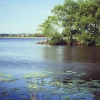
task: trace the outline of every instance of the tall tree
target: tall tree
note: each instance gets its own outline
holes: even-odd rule
[[[56,30],[57,32],[58,27],[56,26],[57,24],[56,18],[57,19],[55,16],[49,16],[47,20],[46,20],[41,24],[39,25],[37,30],[41,31],[47,38],[47,43],[48,41],[48,37],[52,35]]]
[[[100,38],[100,0],[76,0],[78,1],[72,0],[64,0],[64,3],[61,5],[56,5],[52,10],[53,16],[49,16],[47,20],[43,21],[45,22],[40,25],[41,29],[42,27],[42,31],[48,38],[48,35],[55,33],[60,29],[58,28],[62,28],[63,29],[63,33],[64,33],[68,36],[71,42],[72,40],[72,38],[73,34],[80,33],[78,36],[82,37],[81,40],[83,37],[84,41],[95,41],[99,36]],[[99,42],[99,39],[98,40]]]
[[[68,37],[70,37],[71,40],[72,38],[72,31],[75,27],[74,28],[74,23],[76,20],[75,14],[76,14],[78,9],[78,5],[77,2],[76,2],[73,0],[65,0],[63,5],[59,5],[54,7],[53,11],[52,9],[53,14],[59,18],[59,22],[60,22],[63,28],[63,32],[65,32],[66,33]]]

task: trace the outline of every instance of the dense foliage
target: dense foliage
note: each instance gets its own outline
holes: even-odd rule
[[[70,41],[71,45],[73,41],[73,39],[76,40],[76,41],[86,45],[100,45],[100,0],[76,0],[78,1],[72,0],[64,0],[64,3],[61,5],[56,5],[52,10],[52,16],[49,16],[39,27],[44,35],[48,37],[50,37],[48,36],[54,37],[54,34],[58,32],[59,34],[59,32],[63,34],[63,36],[66,36],[68,40],[66,41]],[[56,39],[59,37],[55,36],[57,37]],[[59,30],[61,29],[62,31]]]
[[[54,45],[62,45],[66,44],[66,42],[60,34],[55,33],[54,35],[53,33],[51,40],[50,39],[49,44]]]

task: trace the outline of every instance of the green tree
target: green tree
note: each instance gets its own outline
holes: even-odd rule
[[[49,16],[47,20],[46,20],[38,27],[41,27],[42,32],[44,33],[46,37],[51,36],[49,35],[59,33],[59,29],[63,29],[62,33],[63,33],[65,37],[66,35],[68,40],[69,38],[70,44],[73,42],[73,34],[75,38],[75,34],[77,35],[76,40],[77,41],[83,41],[85,45],[86,44],[100,44],[100,38],[97,37],[100,37],[100,0],[76,0],[78,1],[72,0],[64,0],[64,3],[61,5],[56,5],[52,10],[53,16]],[[55,36],[53,35],[52,35],[53,37]]]
[[[98,0],[83,0],[85,1],[81,1],[77,2],[79,3],[79,9],[77,13],[76,14],[76,19],[75,26],[79,31],[80,29],[80,33],[81,33],[79,37],[82,37],[84,40],[85,44],[88,44],[89,42],[89,41],[94,44],[94,42],[96,38],[94,40],[93,37],[95,37],[100,34],[99,30],[100,24],[100,18],[99,20],[100,16],[100,5],[99,7],[100,3]],[[88,42],[86,43],[85,39],[86,41],[86,34],[87,36]],[[91,37],[91,38],[89,37],[90,35]]]
[[[53,25],[56,24],[56,17],[52,16],[49,16],[47,20],[46,20],[41,24],[39,25],[37,30],[41,31],[47,38],[47,43],[48,41],[48,37],[52,35],[50,34],[52,34],[56,31],[57,31],[56,27]]]
[[[72,34],[73,36],[72,30],[74,30],[75,26],[74,28],[74,23],[76,20],[75,14],[76,14],[78,9],[78,5],[76,1],[72,0],[65,0],[63,5],[61,5],[55,6],[53,10],[51,11],[55,14],[54,15],[58,17],[60,25],[61,25],[63,29],[63,32],[65,35],[66,33],[72,43]]]

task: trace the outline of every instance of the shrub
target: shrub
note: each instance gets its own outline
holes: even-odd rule
[[[49,42],[50,45],[62,45],[66,44],[66,42],[60,34],[56,33],[57,34],[53,34],[51,40]]]
[[[77,40],[83,44],[88,45],[94,45],[95,43],[94,35],[93,37],[92,34],[88,33],[89,32],[85,32],[83,33],[79,36]]]
[[[75,39],[71,38],[67,38],[66,40],[68,45],[72,45],[75,41]]]
[[[100,35],[98,35],[95,39],[95,44],[100,46]]]

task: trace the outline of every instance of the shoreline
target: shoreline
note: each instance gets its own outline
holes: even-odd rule
[[[1,38],[47,38],[45,37],[0,37]]]
[[[38,38],[42,39],[42,38],[46,39],[46,37],[0,37],[0,39],[7,39],[5,38],[11,39],[9,38],[18,39],[18,38],[21,39],[21,38],[24,39],[29,39],[27,38],[32,39]],[[70,43],[63,44],[65,45],[74,46],[86,45],[85,44],[78,41],[76,41],[70,44]],[[39,41],[34,44],[42,44],[51,45],[46,41]],[[90,46],[99,46],[97,45],[87,45]],[[62,43],[61,45],[63,45]],[[59,45],[60,45],[60,44],[59,43]]]

